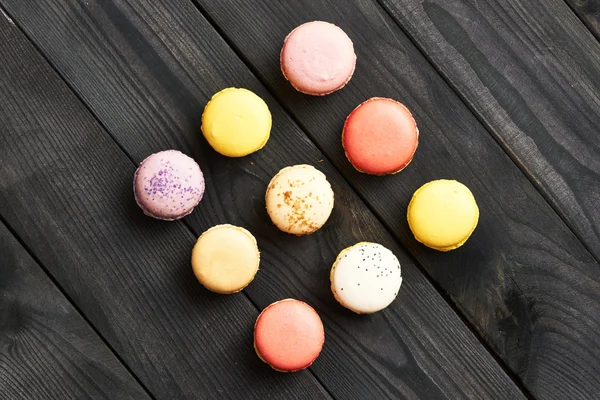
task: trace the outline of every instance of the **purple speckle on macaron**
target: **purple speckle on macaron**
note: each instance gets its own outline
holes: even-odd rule
[[[146,215],[163,220],[174,220],[179,219],[191,213],[194,208],[201,200],[205,189],[204,177],[197,163],[190,157],[176,150],[168,150],[151,155],[142,161],[134,176],[134,193],[136,201]],[[180,177],[184,171],[192,172],[184,182]]]

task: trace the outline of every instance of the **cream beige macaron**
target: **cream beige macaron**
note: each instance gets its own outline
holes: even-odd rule
[[[194,273],[201,284],[211,291],[223,294],[229,294],[238,292],[245,288],[254,278],[259,268],[260,255],[256,240],[252,234],[246,229],[228,224],[214,226],[202,234],[193,248],[191,261]]]
[[[284,168],[273,177],[266,192],[266,205],[267,211],[273,223],[282,231],[299,236],[313,233],[324,225],[331,214],[334,204],[334,193],[324,174],[310,165],[297,165]]]

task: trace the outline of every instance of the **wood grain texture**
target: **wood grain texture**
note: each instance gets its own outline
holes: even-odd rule
[[[310,399],[330,398],[309,372],[285,376],[274,372],[257,358],[252,347],[252,330],[258,311],[245,296],[216,296],[201,290],[195,281],[190,266],[190,252],[196,237],[181,223],[162,223],[143,216],[133,200],[132,185],[134,166],[19,30],[5,18],[0,18],[0,117],[2,132],[0,136],[0,213],[73,301],[155,398],[168,399],[250,398],[261,399],[276,393],[285,398]],[[12,350],[9,346],[1,353],[9,355]],[[47,347],[52,345],[50,332],[48,338]]]
[[[462,0],[457,2],[409,0],[381,0],[392,14],[483,122],[492,135],[505,147],[511,156],[531,178],[599,261],[600,253],[600,146],[596,140],[600,123],[600,46],[562,0],[516,0],[507,2]]]
[[[261,268],[255,280],[244,292],[261,308],[280,298],[295,297],[307,301],[317,309],[324,321],[326,329],[326,346],[311,370],[334,397],[348,399],[383,398],[450,398],[522,398],[521,393],[423,276],[408,254],[396,244],[339,175],[317,150],[221,39],[191,3],[182,2],[177,4],[157,1],[106,1],[74,6],[58,1],[37,0],[32,7],[19,1],[3,1],[10,14],[39,47],[107,129],[136,162],[152,152],[167,148],[181,149],[199,161],[207,179],[207,192],[200,206],[186,221],[196,235],[212,225],[226,222],[244,226],[257,236],[261,253]],[[398,300],[385,311],[372,316],[356,316],[336,303],[329,289],[328,273],[337,253],[345,247],[361,240],[377,241],[392,249],[402,262],[405,281]],[[249,157],[238,159],[224,158],[212,151],[200,135],[199,126],[202,109],[212,94],[226,86],[242,86],[253,90],[265,99],[275,117],[272,136],[266,148]],[[336,207],[326,227],[311,236],[299,238],[281,233],[270,223],[264,207],[264,192],[271,177],[282,167],[298,163],[312,163],[327,174],[336,194]],[[208,296],[189,275],[185,286],[199,297]],[[167,229],[171,224],[146,222],[146,228]],[[146,221],[139,211],[131,209],[137,222]],[[275,385],[270,393],[276,397],[284,397]],[[215,296],[219,303],[228,301],[229,297]],[[21,224],[21,230],[31,235],[33,231]],[[178,330],[172,329],[170,335],[179,335]],[[231,314],[229,322],[239,317]]]
[[[105,345],[102,340],[84,320],[5,226],[0,221],[0,399],[6,400],[65,399],[93,398],[98,399],[150,399],[147,394]]]
[[[597,339],[600,322],[600,267],[525,176],[386,13],[373,1],[297,1],[293,2],[197,0],[199,5],[311,137],[387,226],[452,298],[488,343],[534,395],[544,398],[594,398],[600,391],[600,382],[595,377],[600,370],[600,350]],[[340,142],[344,119],[355,106],[371,96],[392,97],[405,103],[413,112],[420,128],[420,143],[413,162],[398,176],[372,177],[354,171],[345,158]],[[347,86],[339,92],[323,98],[313,98],[295,92],[282,76],[277,62],[284,37],[296,26],[309,20],[328,20],[341,26],[354,42],[358,57],[356,72]],[[481,217],[474,235],[462,249],[444,254],[429,250],[414,241],[405,221],[406,207],[414,191],[425,182],[440,178],[456,179],[471,187],[480,206]],[[597,185],[592,173],[582,184]],[[523,123],[537,124],[537,120],[523,115]],[[597,161],[581,153],[583,160],[592,164]],[[594,189],[590,189],[588,201],[594,201]],[[426,36],[432,28],[421,29],[421,35]],[[554,118],[553,109],[548,109],[548,119]],[[590,142],[588,152],[594,152],[595,144]],[[402,10],[410,15],[411,6]]]
[[[564,0],[587,27],[594,36],[600,41],[600,0]]]

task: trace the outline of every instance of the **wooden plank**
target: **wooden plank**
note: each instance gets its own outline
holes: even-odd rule
[[[600,46],[562,0],[516,0],[508,2],[476,2],[464,0],[458,2],[407,0],[381,0],[393,16],[464,99],[494,137],[502,144],[597,259],[600,260],[600,148],[596,142],[600,118]]]
[[[593,396],[600,391],[600,383],[594,374],[600,371],[600,349],[597,344],[600,321],[599,265],[466,107],[387,14],[372,1],[331,1],[312,2],[308,0],[294,2],[198,0],[199,4],[256,73],[378,215],[453,300],[490,345],[534,395],[551,398],[567,398]],[[371,96],[388,96],[404,101],[413,111],[421,130],[420,143],[413,163],[398,176],[380,178],[367,176],[354,171],[346,160],[340,144],[340,133],[345,117],[360,102]],[[299,23],[315,19],[329,20],[343,27],[354,41],[358,55],[357,69],[348,86],[338,93],[322,98],[313,98],[296,93],[281,75],[277,62],[283,37]],[[426,181],[439,178],[456,178],[473,189],[482,213],[478,228],[465,247],[452,253],[442,254],[426,249],[414,241],[403,217],[413,191]],[[598,181],[592,172],[579,185],[590,185],[588,202],[596,202]],[[419,35],[425,36],[436,30],[427,26],[421,28]],[[537,124],[536,120],[521,114],[522,123]],[[582,161],[592,165],[599,159],[583,157]],[[598,146],[589,141],[590,156]],[[553,108],[549,108],[548,120],[554,119]],[[404,7],[407,16],[416,7]],[[598,114],[591,113],[588,118],[595,120]],[[484,98],[487,89],[479,88]],[[455,65],[448,58],[445,65]]]
[[[5,18],[0,18],[0,121],[2,128],[0,139],[0,213],[104,338],[155,398],[246,398],[261,399],[276,393],[286,398],[319,399],[330,397],[309,372],[285,376],[273,372],[257,358],[252,349],[252,330],[258,311],[245,296],[216,296],[201,290],[194,280],[189,264],[190,250],[195,241],[194,235],[181,223],[160,223],[142,215],[132,199],[132,178],[135,167],[88,111],[18,29]],[[1,354],[12,354],[9,347]]]
[[[102,340],[86,322],[5,226],[0,221],[0,399],[14,400],[95,398],[100,399],[150,399],[147,394],[106,346]]]
[[[587,27],[594,36],[600,41],[600,0],[564,0]]]
[[[174,5],[167,2],[128,1],[92,3],[88,6],[68,6],[62,2],[37,0],[32,8],[16,1],[4,2],[13,17],[42,50],[120,144],[138,163],[147,153],[174,146],[195,156],[207,175],[207,194],[199,209],[186,220],[196,234],[215,223],[230,222],[247,227],[258,236],[262,265],[256,280],[245,291],[260,308],[283,297],[297,297],[307,301],[319,311],[326,325],[326,347],[311,370],[336,398],[521,398],[521,393],[423,276],[408,254],[395,243],[328,162],[318,163],[323,157],[189,2]],[[405,283],[398,300],[384,312],[371,316],[356,316],[342,309],[334,300],[329,290],[328,270],[338,252],[346,246],[365,239],[380,242],[393,250],[401,259]],[[226,86],[243,86],[255,91],[268,102],[274,117],[274,130],[267,147],[251,157],[230,159],[216,155],[202,139],[198,129],[203,106],[213,93]],[[302,162],[315,164],[327,174],[336,194],[336,208],[326,227],[310,237],[296,238],[279,232],[269,221],[264,208],[264,192],[269,180],[281,167]]]

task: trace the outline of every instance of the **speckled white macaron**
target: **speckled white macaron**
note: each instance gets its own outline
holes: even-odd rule
[[[396,298],[402,282],[400,263],[394,254],[388,249],[380,244],[367,242],[361,242],[343,250],[338,256],[332,267],[330,275],[331,283],[331,289],[337,301],[345,307],[359,314],[367,314],[379,311],[387,307]]]

